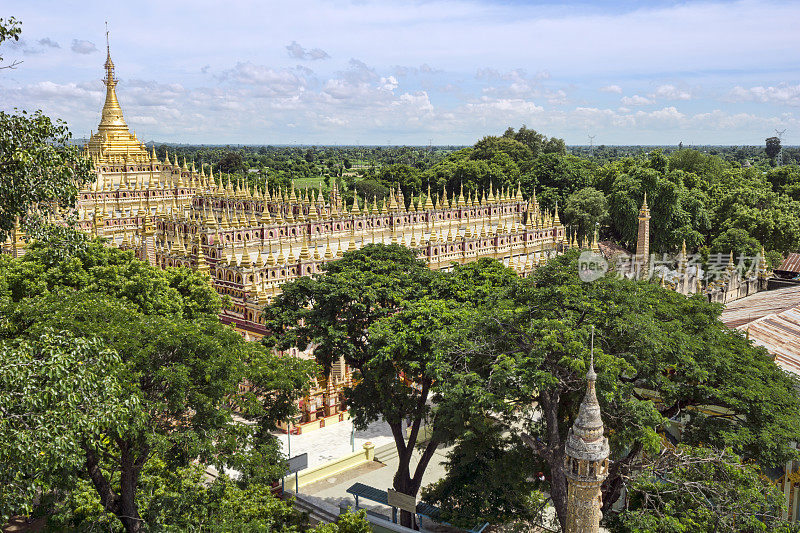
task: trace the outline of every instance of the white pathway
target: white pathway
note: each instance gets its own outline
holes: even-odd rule
[[[347,420],[299,435],[290,435],[290,446],[287,445],[287,435],[283,433],[275,433],[280,443],[284,454],[289,455],[289,447],[291,448],[291,457],[307,452],[309,468],[348,454],[354,449],[351,445],[352,421]],[[355,431],[354,446],[356,451],[363,449],[363,444],[370,441],[377,447],[394,441],[389,426],[382,421],[371,424],[365,431]]]

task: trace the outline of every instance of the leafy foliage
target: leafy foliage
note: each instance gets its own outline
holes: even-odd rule
[[[566,486],[562,470],[565,434],[582,398],[588,357],[589,325],[596,326],[595,359],[599,375],[598,394],[611,445],[613,463],[602,493],[606,510],[619,497],[623,476],[640,452],[657,453],[662,442],[658,434],[669,420],[681,417],[685,443],[731,449],[746,459],[777,466],[793,456],[788,443],[800,437],[800,420],[795,380],[776,367],[764,349],[753,347],[741,334],[729,331],[718,320],[720,308],[699,297],[688,298],[648,283],[606,277],[592,283],[582,283],[577,276],[576,252],[556,258],[486,306],[483,320],[476,320],[471,332],[452,346],[468,366],[444,377],[450,384],[450,404],[462,406],[462,418],[471,410],[478,417],[494,412],[510,431],[517,433],[546,467],[551,484],[550,493],[562,524],[565,517]],[[700,406],[718,406],[719,411],[708,411]]]
[[[103,246],[100,241],[85,241],[76,246],[72,255],[59,256],[45,244],[35,244],[23,258],[1,262],[0,283],[5,318],[0,333],[10,343],[14,338],[37,344],[49,331],[66,331],[78,338],[95,339],[119,357],[117,403],[129,398],[137,402],[136,409],[117,410],[112,423],[99,416],[97,432],[78,435],[66,432],[63,438],[74,438],[70,449],[75,453],[62,456],[63,470],[80,466],[81,475],[89,479],[103,508],[117,516],[128,531],[139,531],[144,526],[139,514],[138,485],[145,464],[156,453],[173,468],[184,467],[198,458],[203,464],[234,465],[244,472],[243,482],[258,481],[263,484],[283,474],[282,461],[269,431],[279,416],[293,409],[293,401],[303,390],[314,365],[272,355],[260,345],[244,341],[233,329],[220,323],[216,315],[220,302],[205,277],[186,269],[161,270],[133,258],[132,254]],[[242,415],[258,423],[254,425],[233,424],[228,402],[240,405]],[[53,395],[53,386],[29,392],[40,407]],[[254,381],[254,391],[240,393],[237,387],[246,376]],[[81,385],[68,382],[72,396],[82,397]],[[56,423],[71,425],[69,417],[58,411]],[[265,389],[280,391],[275,394],[262,394]]]
[[[587,187],[575,192],[567,198],[563,212],[564,223],[571,227],[577,239],[587,241],[593,239],[595,231],[608,218],[608,206],[605,194],[591,187]]]
[[[0,111],[0,207],[0,240],[4,240],[14,226],[17,217],[25,217],[33,207],[46,212],[52,211],[55,205],[65,208],[73,206],[79,187],[94,179],[90,161],[82,157],[78,147],[70,145],[71,134],[65,123],[59,120],[54,122],[40,111],[30,114],[25,111],[10,113]]]
[[[616,530],[626,532],[672,532],[717,531],[745,532],[760,531],[788,532],[798,530],[780,519],[784,504],[782,492],[761,472],[758,466],[742,462],[740,458],[729,450],[718,451],[713,449],[682,446],[676,449],[666,448],[633,474],[628,486],[629,498],[625,509],[615,520]]]
[[[119,355],[98,341],[73,336],[63,331],[45,330],[35,341],[17,340],[0,343],[0,475],[0,521],[4,521],[14,512],[31,511],[31,503],[39,492],[70,488],[82,463],[81,441],[87,438],[101,439],[105,430],[127,421],[140,409],[139,398],[134,396],[125,397],[119,374],[122,366]]]
[[[270,485],[258,483],[242,484],[223,475],[211,481],[206,479],[203,469],[195,463],[186,467],[174,468],[158,456],[153,456],[143,469],[139,491],[143,518],[150,530],[167,532],[196,531],[235,532],[239,531],[297,533],[304,531],[311,533],[366,533],[370,530],[363,512],[357,514],[349,513],[341,518],[339,523],[309,528],[307,517],[295,511],[290,500],[281,500],[274,496]],[[90,484],[81,480],[63,501],[56,501],[51,505],[52,513],[48,525],[53,528],[69,528],[80,531],[89,531],[98,529],[121,530],[120,525],[109,519]]]

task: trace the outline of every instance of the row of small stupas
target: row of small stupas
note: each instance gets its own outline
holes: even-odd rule
[[[697,261],[691,261],[687,251],[685,240],[679,253],[674,259],[676,271],[662,266],[660,272],[656,272],[652,263],[656,256],[650,255],[650,212],[645,192],[643,203],[638,216],[638,228],[636,253],[626,267],[620,268],[621,274],[639,278],[656,276],[662,287],[669,288],[685,295],[702,293],[711,301],[724,304],[768,288],[768,279],[771,274],[765,259],[764,247],[747,270],[734,263],[733,251],[729,255],[726,267],[717,272],[704,272]]]
[[[314,192],[281,189],[254,191],[215,179],[212,173],[196,172],[174,163],[162,163],[153,157],[150,167],[100,168],[94,189],[81,192],[78,208],[78,228],[109,239],[116,246],[134,250],[138,256],[162,267],[185,266],[210,273],[216,290],[230,297],[231,306],[222,317],[254,335],[263,334],[259,309],[279,292],[282,283],[321,271],[322,264],[371,243],[400,243],[417,250],[431,268],[442,269],[483,257],[497,258],[524,276],[539,263],[565,247],[565,230],[557,215],[541,210],[535,198],[525,201],[520,191],[490,189],[486,195],[433,196],[430,192],[417,202],[407,202],[398,188],[383,202],[363,200],[346,205],[334,183],[328,200]]]
[[[498,259],[525,275],[539,262],[564,248],[565,230],[555,210],[552,214],[541,209],[535,198],[525,201],[520,190],[503,189],[465,195],[427,194],[416,202],[407,201],[399,187],[382,202],[367,198],[345,204],[335,182],[327,199],[315,192],[262,188],[255,190],[216,175],[168,156],[162,161],[129,131],[115,92],[117,81],[109,51],[105,65],[106,98],[97,133],[92,133],[83,154],[93,161],[98,177],[92,186],[80,192],[76,208],[77,228],[108,239],[111,244],[134,251],[141,258],[161,267],[185,266],[210,273],[216,291],[230,297],[230,305],[221,318],[256,338],[265,332],[260,315],[262,306],[279,292],[282,283],[321,271],[322,264],[370,243],[401,243],[417,250],[431,268],[441,269],[487,256]]]

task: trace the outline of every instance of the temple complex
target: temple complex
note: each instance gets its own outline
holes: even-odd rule
[[[361,198],[347,205],[334,182],[327,198],[319,193],[290,187],[270,189],[266,183],[254,189],[234,178],[222,176],[168,156],[161,160],[129,131],[117,98],[115,68],[108,49],[105,70],[106,97],[97,133],[93,132],[83,152],[94,164],[97,180],[79,194],[75,212],[78,229],[108,240],[108,244],[133,251],[138,257],[162,268],[182,266],[208,273],[216,291],[230,302],[220,316],[249,339],[256,340],[267,333],[261,315],[263,307],[278,294],[283,283],[321,272],[323,264],[372,243],[402,244],[417,251],[430,268],[444,270],[485,257],[497,259],[523,276],[568,246],[557,208],[552,212],[542,208],[534,197],[525,200],[520,189],[490,189],[479,193],[447,194],[445,190],[430,191],[416,199],[406,198],[398,187],[384,200]],[[350,380],[350,371],[341,361],[328,377],[319,376],[309,397],[302,402],[301,428],[312,429],[346,417],[338,391]]]
[[[213,287],[230,302],[221,313],[221,320],[234,326],[247,339],[256,340],[267,333],[261,313],[264,306],[278,294],[283,283],[322,272],[323,264],[340,258],[342,254],[375,243],[398,243],[413,249],[430,268],[444,270],[483,258],[495,258],[524,277],[549,258],[577,244],[560,221],[557,207],[551,212],[542,208],[534,196],[524,199],[520,188],[496,189],[490,185],[487,191],[450,193],[428,190],[417,198],[406,198],[399,187],[384,200],[363,197],[347,204],[334,181],[326,197],[319,192],[286,187],[269,188],[266,182],[254,188],[237,179],[167,156],[162,160],[129,130],[116,94],[117,80],[109,49],[104,67],[106,95],[97,132],[92,132],[83,154],[95,164],[96,181],[79,193],[74,212],[77,227],[162,268],[181,266],[209,273]],[[762,256],[751,279],[742,279],[731,262],[727,278],[717,287],[706,284],[686,267],[686,247],[679,256],[679,278],[665,283],[685,295],[701,291],[724,303],[761,289],[766,271]],[[320,376],[310,396],[304,402],[301,423],[316,427],[344,417],[339,391],[350,379],[350,371],[341,361],[328,377]],[[650,212],[646,199],[640,212],[636,262],[648,263]],[[24,233],[18,227],[5,247],[16,256],[24,252]],[[638,275],[651,274],[650,265],[643,266]],[[596,231],[590,249],[599,251]]]

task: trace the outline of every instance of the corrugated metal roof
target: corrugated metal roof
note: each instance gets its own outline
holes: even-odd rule
[[[770,314],[779,313],[796,306],[800,305],[800,285],[768,291],[762,291],[738,300],[728,303],[722,313],[721,320],[728,327],[735,328],[746,324]]]
[[[787,371],[800,375],[800,305],[781,312],[768,315],[747,324],[738,327],[741,331],[745,331],[754,344],[765,347],[775,358],[776,364]]]
[[[800,273],[800,254],[796,253],[789,253],[787,257],[777,269],[774,270],[777,272],[781,272],[792,273],[796,274]]]

